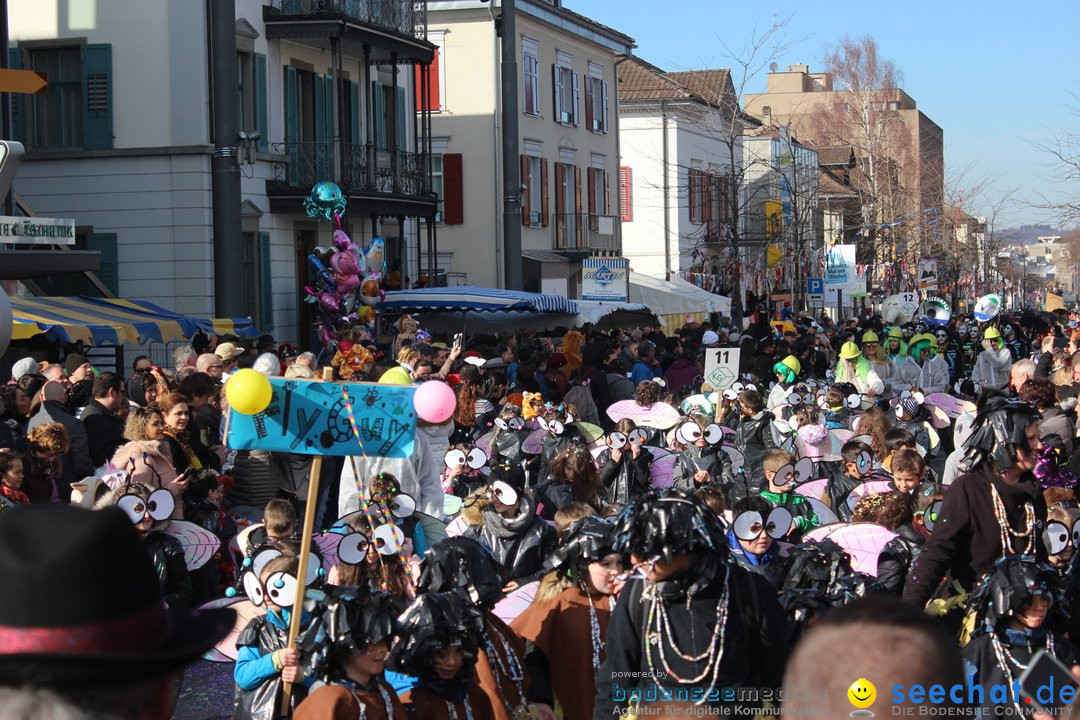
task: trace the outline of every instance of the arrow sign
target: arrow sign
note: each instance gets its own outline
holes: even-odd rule
[[[38,94],[46,91],[48,85],[47,76],[43,73],[27,70],[0,69],[0,92],[5,92],[23,94]]]

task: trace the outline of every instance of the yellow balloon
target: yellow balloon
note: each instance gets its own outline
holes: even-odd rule
[[[379,379],[379,383],[397,385],[411,385],[413,381],[409,373],[404,367],[396,366],[386,371]]]
[[[225,385],[225,393],[230,407],[240,414],[249,415],[257,414],[266,409],[272,399],[273,391],[271,384],[267,377],[252,369],[242,369],[231,374]]]
[[[767,264],[771,269],[783,259],[783,251],[777,244],[773,243],[767,247]]]

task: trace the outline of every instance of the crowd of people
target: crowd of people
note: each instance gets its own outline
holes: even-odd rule
[[[316,382],[317,358],[263,335],[254,342],[201,336],[176,350],[167,369],[138,356],[128,377],[96,370],[77,352],[55,365],[25,358],[15,362],[0,412],[0,536],[13,518],[80,519],[42,512],[70,504],[125,518],[150,556],[154,589],[168,611],[221,624],[222,597],[249,603],[254,617],[233,639],[237,720],[269,720],[291,710],[294,718],[605,718],[648,707],[742,709],[815,704],[848,713],[845,673],[854,667],[894,668],[897,642],[936,648],[932,672],[988,689],[970,704],[991,715],[995,704],[1025,711],[1020,696],[991,697],[993,684],[1011,687],[1040,648],[1070,666],[1080,662],[1080,576],[1075,405],[1080,389],[1080,330],[1069,316],[1034,313],[889,324],[873,315],[841,322],[808,317],[779,321],[760,311],[741,332],[722,324],[690,324],[668,337],[657,329],[433,337],[406,315],[390,347],[346,334],[329,363],[342,381],[376,381],[391,370],[411,383],[446,382],[456,390],[457,410],[445,423],[418,422],[412,456],[324,458],[315,508],[306,507],[312,456],[228,448],[225,382],[237,368]],[[221,540],[213,561],[189,570],[180,523],[192,523]],[[711,387],[704,377],[709,351],[739,348],[739,378],[726,387]],[[855,626],[881,641],[836,645],[837,663],[818,663],[806,653]],[[305,578],[299,578],[300,520],[309,512],[321,538]],[[293,601],[307,592],[299,641],[288,643]],[[778,688],[842,689],[806,700]],[[8,623],[0,600],[0,672]],[[222,635],[206,631],[199,653]]]

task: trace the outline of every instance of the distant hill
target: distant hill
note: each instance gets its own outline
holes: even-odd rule
[[[1061,235],[1062,231],[1046,224],[1032,224],[1030,225],[1022,225],[1018,227],[1006,228],[996,231],[995,236],[1001,242],[1008,244],[1030,245],[1036,242],[1038,237],[1046,236]]]

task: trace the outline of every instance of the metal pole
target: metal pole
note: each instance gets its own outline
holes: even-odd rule
[[[241,187],[237,144],[239,137],[239,104],[237,98],[237,84],[236,17],[234,0],[216,0],[210,4],[212,101],[211,108],[215,144],[212,159],[213,238],[215,314],[222,317],[241,317],[245,311],[244,284],[237,281],[244,273],[241,214]]]
[[[665,274],[665,280],[670,280],[671,272],[670,193],[668,121],[666,106],[662,99],[661,103],[662,123],[662,158],[663,170],[664,240]],[[690,198],[690,203],[693,203],[693,198]]]
[[[504,284],[506,289],[523,290],[520,199],[521,188],[518,127],[518,87],[515,0],[502,0],[501,5],[501,72],[503,195],[503,240]]]
[[[9,43],[8,4],[7,0],[0,0],[0,68],[9,68]],[[11,112],[12,106],[10,93],[0,93],[0,136],[5,140],[13,140],[13,126]],[[4,199],[4,214],[8,216],[14,216],[14,192],[10,188]],[[19,138],[22,142],[27,143],[26,138]]]

